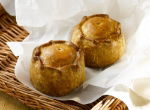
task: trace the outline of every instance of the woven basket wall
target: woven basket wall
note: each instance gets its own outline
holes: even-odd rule
[[[73,101],[58,101],[47,97],[37,93],[37,92],[34,91],[25,86],[17,80],[14,74],[14,69],[17,59],[18,58],[14,56],[6,44],[6,42],[11,41],[22,41],[28,34],[28,32],[22,27],[17,25],[16,22],[15,17],[9,15],[0,4],[0,90],[14,97],[23,103],[30,107],[34,109],[43,110],[90,110],[93,106],[95,107],[91,110],[126,110],[128,109],[126,105],[120,100],[114,97],[110,96],[103,96],[101,97],[96,101],[90,104],[84,105],[78,103]]]

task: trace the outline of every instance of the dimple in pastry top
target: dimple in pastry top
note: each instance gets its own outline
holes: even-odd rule
[[[85,79],[84,60],[84,56],[82,50],[80,49],[72,43],[71,42],[63,41],[51,41],[47,43],[35,48],[33,52],[32,61],[31,60],[30,71],[30,78],[32,83],[35,88],[44,93],[53,96],[61,96],[65,95],[69,93],[82,84]]]

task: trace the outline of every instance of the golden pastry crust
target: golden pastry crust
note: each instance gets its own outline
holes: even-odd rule
[[[105,67],[110,65],[117,61],[123,54],[125,49],[125,41],[124,37],[121,32],[121,28],[120,23],[108,17],[110,16],[103,14],[98,14],[96,15],[90,16],[86,17],[88,16],[83,17],[82,21],[77,25],[75,27],[73,30],[72,37],[71,41],[82,49],[83,49],[85,56],[85,65],[91,67]]]
[[[77,47],[72,43],[65,41],[51,41],[47,43],[35,48],[33,52],[30,68],[30,78],[33,85],[36,89],[46,94],[53,96],[63,96],[69,93],[79,86],[84,82],[85,78],[85,72],[84,55],[82,50]]]

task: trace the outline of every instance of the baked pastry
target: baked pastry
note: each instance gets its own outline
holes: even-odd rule
[[[48,95],[55,96],[63,96],[69,93],[79,86],[84,82],[85,78],[85,72],[84,55],[83,51],[73,44],[73,43],[65,41],[51,41],[35,48],[33,52],[32,59],[30,67],[30,76],[31,82],[36,89]]]
[[[75,26],[75,27],[73,30],[72,37],[71,41],[80,48],[83,49],[85,56],[85,65],[90,67],[94,67],[99,68],[97,67],[102,67],[102,68],[110,65],[117,61],[123,54],[124,53],[125,45],[125,41],[124,37],[121,32],[121,28],[120,23],[110,18],[108,15],[104,14],[96,14],[98,15],[87,16],[83,17],[83,18],[79,24]]]

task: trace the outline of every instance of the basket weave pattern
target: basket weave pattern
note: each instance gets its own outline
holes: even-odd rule
[[[127,108],[125,104],[120,100],[114,97],[110,96],[103,96],[96,101],[90,104],[84,105],[78,103],[73,101],[58,101],[42,95],[36,92],[25,86],[16,79],[14,72],[14,68],[16,64],[17,58],[12,53],[9,48],[6,44],[6,42],[11,41],[22,41],[28,34],[28,32],[22,27],[17,25],[16,22],[15,17],[9,15],[3,8],[0,3],[0,90],[14,97],[20,101],[28,106],[29,106],[34,109],[43,110],[90,110],[96,103],[100,102],[99,105],[95,106],[92,110],[127,110]]]

